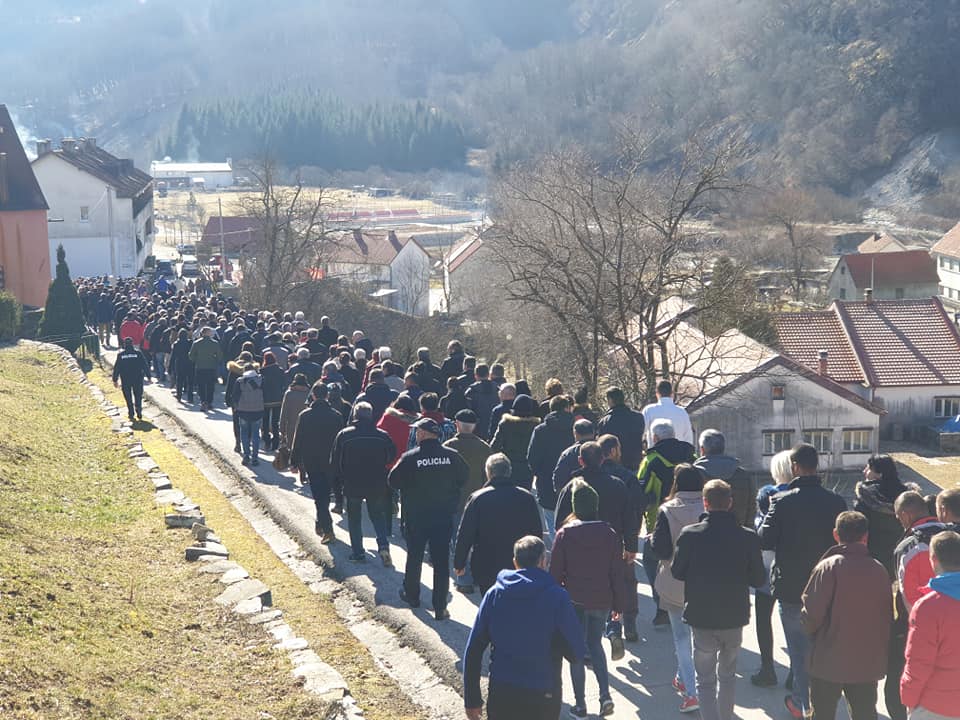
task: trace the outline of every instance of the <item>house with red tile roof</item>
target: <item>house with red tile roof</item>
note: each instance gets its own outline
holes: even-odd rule
[[[956,223],[931,249],[930,253],[936,265],[939,276],[939,294],[945,305],[953,312],[960,312],[960,223]]]
[[[939,294],[939,279],[936,263],[926,250],[909,250],[897,252],[883,252],[850,254],[841,256],[828,280],[828,291],[831,299],[848,300],[862,299],[867,289],[872,289],[873,299],[931,298]]]
[[[875,232],[857,246],[857,252],[863,254],[886,252],[899,252],[908,250],[908,246],[891,234],[884,232]]]
[[[25,306],[40,307],[44,306],[51,277],[50,249],[48,243],[47,202],[29,162],[10,115],[5,105],[0,104],[0,273],[2,277],[0,288],[8,290]],[[72,268],[73,258],[68,257]]]
[[[819,372],[865,399],[885,409],[881,429],[890,436],[910,435],[916,428],[930,426],[960,414],[960,333],[937,297],[923,299],[836,301],[824,311],[780,314],[775,321],[779,350],[786,356],[813,371]]]
[[[220,253],[222,234],[222,245],[228,255],[244,253],[249,254],[255,254],[257,250],[263,247],[265,241],[262,223],[258,218],[246,216],[217,216],[208,217],[200,241],[206,253],[212,255]]]
[[[491,261],[489,245],[485,243],[482,234],[470,234],[459,242],[453,245],[443,258],[444,294],[448,312],[468,315],[475,319],[487,315],[490,309],[486,307],[491,301],[491,289],[496,284],[495,266]]]

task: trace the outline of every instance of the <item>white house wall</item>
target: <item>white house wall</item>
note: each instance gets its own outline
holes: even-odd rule
[[[395,257],[390,267],[392,288],[399,291],[392,296],[394,308],[403,312],[419,316],[428,316],[429,310],[430,258],[415,242],[408,242]]]
[[[897,425],[907,428],[914,426],[928,426],[943,422],[935,419],[935,399],[941,397],[960,397],[960,385],[945,385],[941,386],[889,387],[878,387],[875,392],[875,402],[888,411],[881,422],[885,432]]]
[[[821,458],[822,468],[853,469],[861,467],[878,447],[879,426],[878,415],[784,368],[776,367],[763,376],[753,378],[709,404],[690,413],[696,434],[708,428],[718,429],[725,435],[727,452],[738,457],[745,468],[752,471],[769,471],[771,456],[763,453],[763,431],[791,430],[793,445],[803,440],[803,430],[831,430],[833,452]],[[872,431],[870,453],[843,453],[843,429],[868,429]],[[772,385],[784,385],[784,399],[774,401],[772,397]]]

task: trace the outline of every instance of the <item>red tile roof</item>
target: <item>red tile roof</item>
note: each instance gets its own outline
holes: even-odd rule
[[[926,250],[913,250],[912,251],[853,254],[842,256],[838,263],[845,263],[856,287],[860,288],[875,287],[894,287],[915,284],[939,284],[939,279],[936,263]]]
[[[938,298],[893,301],[853,302],[837,302],[835,308],[863,365],[869,384],[876,386],[919,386],[923,385],[960,384],[960,337]]]
[[[931,253],[936,253],[956,258],[960,258],[960,222],[953,227],[931,248]]]
[[[775,321],[781,351],[815,372],[818,366],[818,350],[828,350],[828,376],[840,383],[864,382],[870,386],[901,386],[960,385],[960,336],[938,298],[919,299],[860,301],[853,302],[835,301],[829,310],[820,312],[782,314]]]
[[[264,244],[264,234],[260,219],[244,216],[223,216],[223,244],[228,252],[251,251]],[[200,242],[219,250],[221,241],[220,234],[220,226],[221,216],[209,216]]]
[[[466,238],[459,246],[452,248],[448,262],[448,272],[453,273],[459,268],[483,246],[483,242],[481,238],[475,236]]]
[[[359,230],[355,230],[350,233],[345,233],[334,247],[325,254],[324,260],[329,263],[373,265],[390,265],[404,247],[411,241],[420,247],[414,237],[409,236],[402,240],[393,230],[385,235],[363,233]]]
[[[845,330],[836,313],[832,310],[817,312],[786,313],[776,316],[775,323],[779,348],[787,355],[807,367],[815,371],[819,369],[819,352],[824,349],[828,354],[828,375],[839,383],[862,383],[865,378],[863,371]]]
[[[6,154],[6,177],[7,199],[0,198],[0,211],[14,211],[47,210],[48,206],[22,145],[11,117],[5,105],[0,104],[0,153]]]

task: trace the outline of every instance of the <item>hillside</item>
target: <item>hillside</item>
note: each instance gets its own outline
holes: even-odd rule
[[[605,154],[625,127],[671,141],[703,125],[734,124],[746,127],[760,151],[758,162],[780,178],[858,196],[902,156],[917,137],[955,125],[960,107],[960,76],[954,70],[960,0],[916,4],[882,0],[866,3],[849,0],[736,0],[529,0],[523,3],[403,0],[393,3],[292,0],[280,8],[250,0],[174,0],[164,3],[105,0],[43,0],[25,11],[0,3],[0,63],[13,70],[0,83],[0,93],[12,106],[30,106],[21,120],[43,135],[95,133],[146,160],[156,140],[168,137],[185,103],[246,102],[273,91],[319,93],[350,107],[424,102],[458,125],[467,146],[487,148],[495,168],[572,140]],[[70,49],[71,64],[58,64],[63,48]]]

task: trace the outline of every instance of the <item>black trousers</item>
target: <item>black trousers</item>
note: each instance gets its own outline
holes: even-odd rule
[[[755,595],[756,631],[762,667],[774,668],[772,616],[775,604],[775,600],[772,595],[757,591]]]
[[[905,667],[905,652],[907,633],[906,622],[896,621],[892,628],[889,649],[887,673],[884,688],[884,694],[887,710],[891,720],[907,720],[907,713],[900,697],[900,681]]]
[[[419,602],[421,577],[425,550],[428,544],[434,572],[433,595],[433,607],[436,612],[446,609],[450,578],[449,569],[450,544],[452,533],[452,518],[438,520],[405,522],[405,534],[407,546],[407,556],[404,580],[404,590],[408,601],[415,604]]]
[[[279,447],[279,426],[281,405],[265,407],[261,429],[261,434],[265,443],[273,442]]]
[[[216,370],[212,369],[195,369],[195,377],[200,401],[211,406],[213,403],[214,389],[216,381]]]
[[[132,418],[135,413],[138,417],[142,415],[142,402],[144,386],[142,380],[139,382],[127,382],[121,380],[121,387],[128,411],[128,416]]]
[[[194,394],[193,389],[193,374],[191,368],[178,368],[176,372],[176,398],[181,401],[183,395],[187,394],[189,402],[192,402]]]
[[[325,470],[313,469],[307,467],[306,472],[316,510],[316,526],[322,533],[333,533],[333,523],[329,508],[330,504],[330,490],[329,475]]]
[[[561,708],[561,700],[560,693],[545,693],[508,685],[491,683],[489,687],[489,693],[487,707],[487,720],[558,720]]]
[[[850,720],[877,720],[877,682],[863,683],[834,683],[810,676],[809,683],[811,707],[817,720],[835,720],[837,708],[842,693],[847,702]]]

